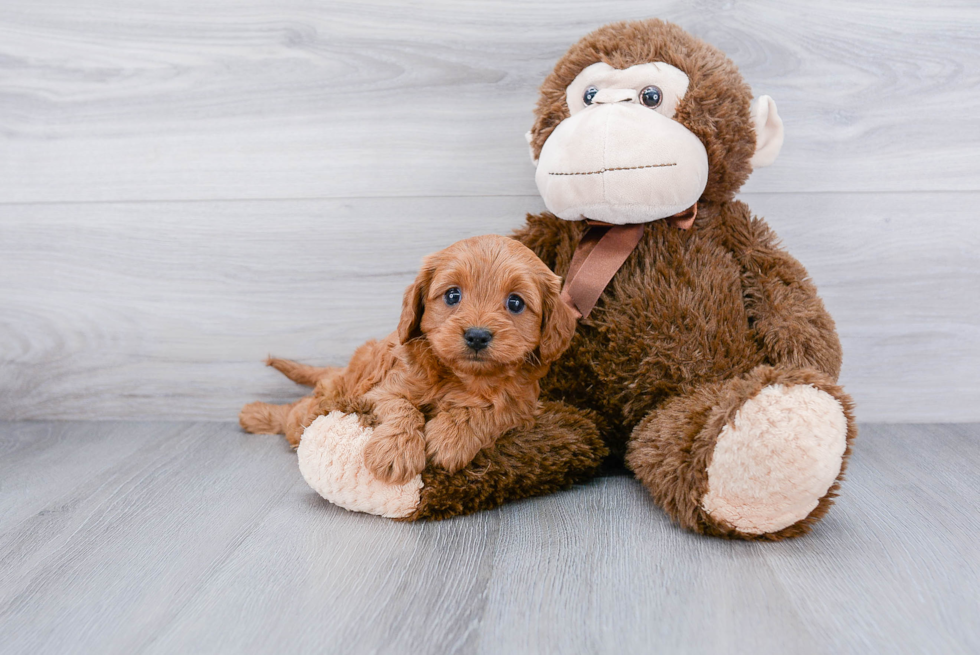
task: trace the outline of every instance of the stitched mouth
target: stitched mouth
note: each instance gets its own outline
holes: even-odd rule
[[[674,163],[669,163],[648,165],[628,167],[624,167],[604,168],[596,171],[584,172],[550,172],[549,175],[560,176],[578,176],[595,175],[612,171],[619,171],[636,170],[652,168],[677,166],[676,162]]]

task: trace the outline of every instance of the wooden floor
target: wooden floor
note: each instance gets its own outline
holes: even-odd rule
[[[443,523],[406,524],[345,512],[322,501],[304,485],[291,452],[276,438],[243,434],[230,423],[0,422],[0,653],[369,653],[751,652],[756,653],[980,653],[979,425],[864,425],[839,504],[812,536],[775,544],[729,542],[692,535],[674,528],[631,477],[606,477],[570,491]]]

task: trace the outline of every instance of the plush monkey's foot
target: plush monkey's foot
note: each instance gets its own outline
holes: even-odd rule
[[[828,511],[842,475],[856,430],[849,397],[824,374],[809,370],[784,371],[761,366],[744,377],[704,386],[685,396],[672,399],[637,426],[631,440],[626,461],[661,506],[683,526],[699,532],[734,538],[777,539],[802,535]]]
[[[417,510],[421,499],[422,475],[417,475],[404,484],[388,484],[375,477],[365,464],[364,451],[374,429],[360,425],[357,415],[334,411],[327,415],[318,417],[303,433],[297,452],[300,471],[307,483],[321,496],[332,503],[349,510],[394,518],[408,517]]]
[[[840,473],[847,444],[847,421],[841,404],[827,393],[809,385],[787,386],[776,384],[765,387],[741,406],[731,423],[725,425],[718,437],[711,462],[707,468],[708,490],[701,500],[702,507],[712,518],[745,534],[758,535],[777,532],[806,518],[828,492]]]

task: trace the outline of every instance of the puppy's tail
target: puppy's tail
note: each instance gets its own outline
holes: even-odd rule
[[[246,432],[262,434],[285,434],[287,419],[294,404],[282,405],[277,405],[261,402],[255,402],[245,405],[242,409],[238,418],[241,426]]]
[[[289,360],[270,357],[266,358],[266,365],[270,366],[278,370],[289,379],[299,384],[307,386],[314,387],[320,379],[338,371],[342,369],[335,367],[314,367]]]

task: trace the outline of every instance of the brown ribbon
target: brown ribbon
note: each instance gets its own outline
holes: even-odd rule
[[[589,226],[578,245],[572,259],[561,294],[562,299],[580,318],[589,316],[597,301],[616,273],[636,247],[643,235],[645,224],[615,225],[589,220]],[[665,219],[674,227],[686,230],[692,228],[697,212],[697,204],[690,208]]]

